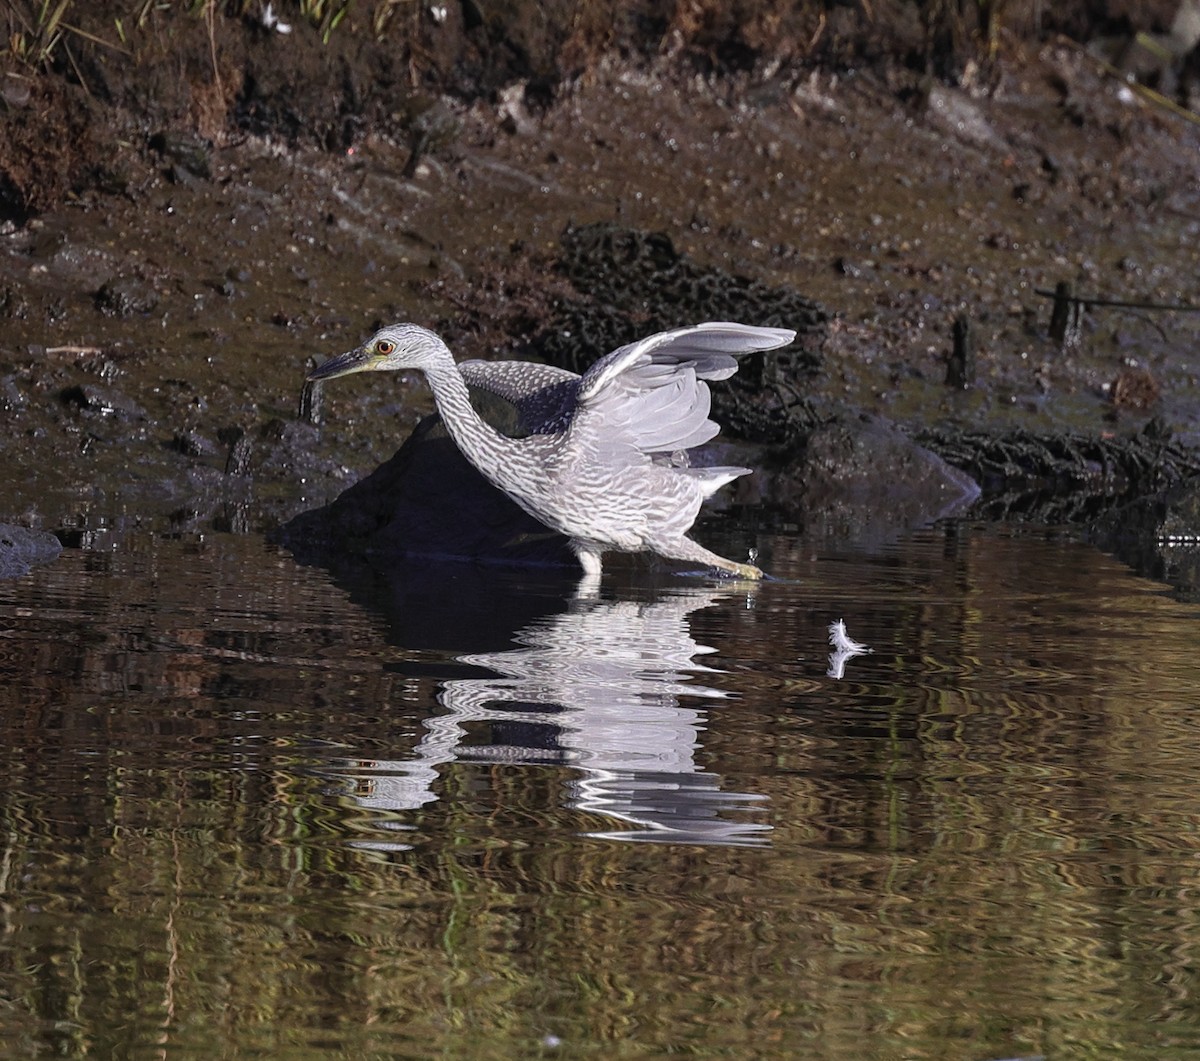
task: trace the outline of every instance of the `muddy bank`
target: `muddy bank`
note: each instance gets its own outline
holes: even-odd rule
[[[95,186],[123,186],[129,177],[124,148],[164,130],[186,130],[220,146],[244,135],[266,135],[294,146],[346,150],[371,135],[385,135],[425,149],[447,138],[435,105],[440,95],[462,102],[507,99],[540,113],[613,57],[639,67],[665,60],[678,71],[716,78],[756,71],[877,70],[902,92],[913,92],[917,74],[948,80],[995,78],[1004,46],[1048,39],[1061,32],[1083,41],[1107,35],[1128,41],[1143,31],[1170,45],[1178,0],[1080,0],[1051,6],[1028,0],[953,5],[937,1],[884,0],[862,5],[806,0],[741,0],[736,6],[714,0],[672,5],[626,0],[593,9],[566,2],[398,4],[393,0],[319,3],[200,2],[131,5],[127,0],[63,0],[54,4],[15,2],[0,13],[6,51],[0,50],[0,200],[0,218],[25,219]],[[1140,73],[1160,74],[1143,58]]]
[[[1134,93],[1070,41],[1007,39],[986,81],[930,82],[892,54],[871,71],[778,58],[701,77],[694,54],[592,58],[585,77],[553,84],[525,76],[491,89],[480,74],[470,96],[425,93],[421,112],[379,111],[402,80],[360,42],[363,66],[299,26],[288,36],[243,26],[245,56],[220,39],[221,91],[247,78],[269,59],[363,119],[346,127],[287,118],[246,126],[228,106],[199,121],[194,85],[136,110],[132,82],[95,92],[61,142],[91,159],[66,185],[60,207],[14,212],[0,237],[0,434],[14,474],[0,489],[0,517],[92,543],[143,520],[182,530],[269,528],[298,510],[322,504],[387,458],[429,407],[427,392],[386,377],[350,380],[325,394],[321,428],[295,419],[304,369],[387,320],[413,318],[442,331],[459,356],[589,357],[578,322],[652,328],[690,322],[716,294],[708,288],[673,321],[662,305],[615,305],[613,292],[637,293],[634,268],[603,283],[571,273],[570,234],[598,225],[667,242],[677,264],[720,272],[729,290],[793,292],[785,320],[813,337],[774,380],[750,373],[743,379],[770,393],[763,429],[793,407],[811,423],[880,416],[923,440],[1026,435],[1115,441],[1152,436],[1189,453],[1197,441],[1197,315],[1094,307],[1081,319],[1077,343],[1064,349],[1048,335],[1050,303],[1037,292],[1069,279],[1080,293],[1167,304],[1197,303],[1200,140],[1193,122]],[[971,322],[974,355],[970,385],[946,384],[956,318]],[[5,111],[26,121],[40,96]],[[479,47],[477,30],[462,28],[463,47]],[[300,92],[292,116],[309,114]]]

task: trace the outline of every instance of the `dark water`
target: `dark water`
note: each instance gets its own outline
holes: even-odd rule
[[[1200,611],[1069,536],[954,525],[922,533],[869,556],[763,538],[761,561],[780,578],[748,594],[725,585],[627,570],[607,576],[600,596],[577,598],[569,576],[413,563],[378,572],[307,570],[253,536],[122,535],[0,586],[0,1035],[6,1057],[803,1057],[824,1058],[1195,1057],[1200,1050]],[[838,619],[873,652],[831,661],[827,627]],[[732,554],[747,540],[707,540]]]

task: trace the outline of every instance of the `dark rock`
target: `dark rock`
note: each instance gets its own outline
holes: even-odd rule
[[[16,108],[23,107],[29,102],[31,95],[30,82],[24,78],[5,77],[0,80],[0,97],[8,106]]]
[[[159,296],[151,286],[133,277],[118,277],[106,282],[95,295],[96,307],[106,316],[124,318],[152,311],[158,304]]]
[[[83,412],[104,416],[112,416],[124,420],[146,420],[147,415],[144,409],[121,392],[91,383],[71,385],[61,392],[60,397],[64,404],[75,407]]]
[[[15,376],[11,375],[0,377],[0,411],[10,414],[27,406],[28,402],[26,397],[18,385]]]
[[[297,474],[297,470],[309,466],[312,453],[319,443],[319,432],[314,425],[298,420],[286,420],[275,418],[264,424],[257,433],[253,455],[253,473],[290,478]]]
[[[175,130],[170,130],[157,133],[151,137],[150,146],[172,164],[171,173],[174,180],[179,183],[185,183],[188,176],[209,180],[212,174],[211,160],[212,146],[208,141],[188,133]]]
[[[30,530],[20,526],[0,522],[0,578],[11,579],[22,577],[37,565],[47,563],[57,558],[63,549],[57,537],[50,533]]]
[[[550,531],[485,480],[463,457],[436,415],[422,421],[396,455],[325,507],[300,514],[282,528],[278,538],[304,562],[319,563],[347,557],[408,555],[473,559],[499,563],[577,565],[564,537]]]
[[[219,451],[217,445],[211,440],[194,430],[177,431],[172,440],[171,447],[186,456],[198,458],[215,456]]]
[[[229,475],[244,475],[250,472],[250,463],[253,451],[253,444],[249,436],[238,426],[221,430],[218,434],[220,441],[228,446],[225,472]]]
[[[28,301],[19,289],[12,287],[5,287],[0,292],[0,317],[18,320],[26,320],[30,314],[30,306]]]
[[[815,429],[797,451],[789,451],[790,462],[779,471],[762,474],[766,498],[801,512],[806,533],[859,545],[880,542],[902,532],[966,510],[979,496],[980,490],[975,481],[883,420],[865,417],[858,420],[833,420]]]
[[[34,230],[36,234],[29,248],[29,256],[36,260],[45,262],[57,260],[64,251],[70,245],[67,234],[60,230],[52,228],[40,228]]]

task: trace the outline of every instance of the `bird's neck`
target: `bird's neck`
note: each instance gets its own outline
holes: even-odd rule
[[[432,390],[439,413],[448,432],[464,456],[494,485],[500,486],[500,473],[520,458],[518,441],[501,434],[483,420],[472,405],[468,388],[448,351],[445,362],[425,371]]]

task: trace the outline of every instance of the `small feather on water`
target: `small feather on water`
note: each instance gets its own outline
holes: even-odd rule
[[[827,676],[837,679],[843,678],[846,662],[856,656],[873,652],[871,648],[850,638],[847,633],[844,621],[840,619],[828,625],[829,642],[834,651],[830,652]]]
[[[857,654],[873,652],[874,651],[864,644],[854,641],[848,636],[844,620],[839,619],[829,625],[829,643],[837,652],[851,652]]]

